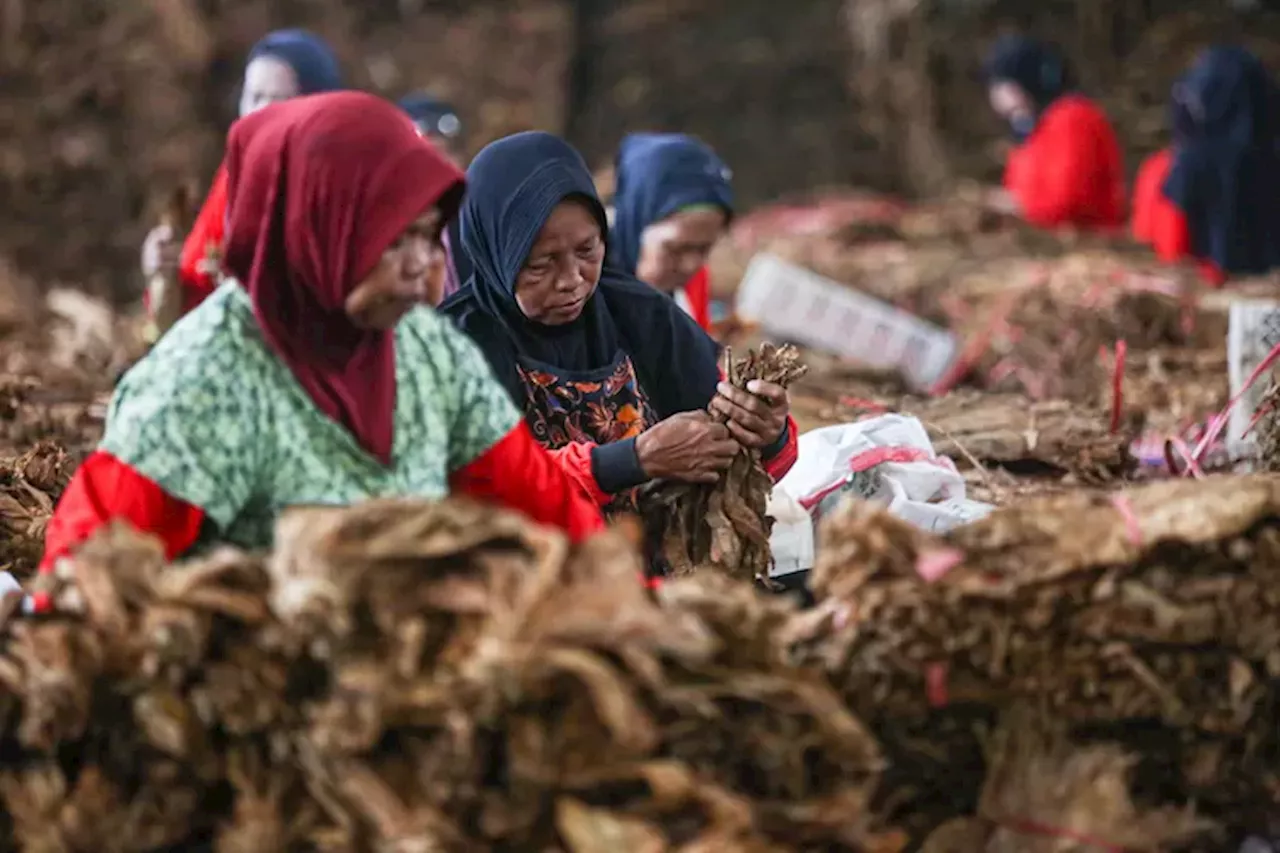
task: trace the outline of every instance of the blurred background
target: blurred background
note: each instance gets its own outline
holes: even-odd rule
[[[1015,26],[1054,40],[1072,57],[1084,89],[1107,106],[1134,169],[1140,155],[1163,145],[1164,107],[1170,82],[1200,45],[1237,36],[1275,68],[1280,59],[1280,16],[1275,3],[1204,0],[608,0],[49,0],[3,0],[0,4],[0,121],[6,141],[0,163],[0,262],[35,282],[72,284],[117,300],[138,294],[138,247],[162,200],[185,182],[202,192],[220,157],[247,49],[270,28],[310,27],[335,45],[354,84],[394,97],[424,87],[453,101],[462,113],[470,150],[509,132],[535,127],[564,133],[603,174],[622,134],[636,130],[682,130],[702,136],[729,162],[744,206],[851,184],[916,197],[941,193],[963,178],[996,179],[1003,132],[987,108],[976,70],[992,35]]]

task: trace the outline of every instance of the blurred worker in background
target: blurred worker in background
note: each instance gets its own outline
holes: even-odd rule
[[[991,107],[1008,122],[1017,145],[1009,154],[1004,177],[1004,206],[1034,225],[1047,228],[1070,227],[1093,230],[1109,230],[1121,227],[1125,219],[1126,193],[1122,154],[1113,128],[1102,110],[1089,99],[1072,90],[1065,63],[1053,48],[1023,36],[1005,36],[996,42],[984,67]]]
[[[244,117],[265,106],[297,96],[343,89],[340,66],[328,45],[318,37],[299,28],[273,31],[254,46],[248,56],[238,109],[239,116]],[[189,311],[211,294],[217,285],[216,269],[210,268],[209,255],[220,252],[225,228],[227,187],[225,166],[220,166],[197,218],[185,239],[165,225],[151,230],[144,242],[142,257],[143,274],[149,278],[159,271],[176,268],[184,288],[184,310]]]
[[[1134,237],[1151,244],[1160,258],[1170,263],[1189,258],[1199,263],[1208,281],[1220,285],[1228,276],[1262,274],[1280,266],[1280,160],[1276,148],[1277,114],[1274,82],[1258,58],[1242,48],[1216,46],[1205,51],[1173,88],[1175,144],[1146,163],[1135,190]]]
[[[468,169],[468,193],[461,212],[463,238],[477,271],[472,283],[446,302],[441,309],[478,343],[498,378],[521,408],[535,436],[604,507],[621,510],[630,504],[634,488],[652,479],[714,483],[742,446],[759,451],[770,474],[779,479],[796,462],[797,434],[785,389],[770,382],[753,383],[746,392],[720,381],[718,345],[668,297],[606,263],[607,218],[590,173],[580,154],[560,137],[528,131],[496,141],[480,152]],[[708,416],[707,408],[726,419],[718,424]]]
[[[170,558],[217,540],[252,549],[269,547],[277,516],[294,505],[343,505],[374,497],[409,496],[440,498],[455,491],[519,510],[580,540],[603,526],[598,507],[537,442],[474,344],[421,302],[431,279],[444,276],[440,234],[463,197],[463,174],[415,133],[396,106],[366,93],[339,92],[290,100],[244,118],[232,126],[225,163],[231,214],[226,228],[225,267],[231,277],[123,378],[110,405],[103,441],[72,478],[48,526],[43,571],[106,523],[118,518],[161,539]]]
[[[611,228],[607,262],[673,298],[705,331],[710,329],[710,281],[706,262],[717,240],[726,233],[733,214],[732,172],[709,147],[687,135],[646,133],[627,136],[620,147],[615,166],[614,220]]]
[[[461,120],[456,110],[446,102],[427,93],[417,92],[400,99],[399,105],[412,119],[419,132],[460,168],[466,168],[466,158]],[[441,293],[432,293],[428,298],[431,305],[437,305],[467,283],[472,273],[472,266],[461,244],[458,219],[450,220],[444,239],[446,252],[449,262]]]

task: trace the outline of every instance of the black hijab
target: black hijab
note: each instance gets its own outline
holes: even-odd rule
[[[1280,163],[1275,140],[1275,85],[1258,58],[1238,47],[1216,47],[1206,50],[1175,89],[1186,122],[1176,144],[1174,161],[1162,191],[1185,215],[1195,256],[1212,260],[1224,272],[1236,274],[1262,274],[1280,266]]]
[[[495,373],[515,400],[522,404],[526,396],[517,369],[517,359],[536,362],[569,376],[609,367],[621,352],[629,356],[642,386],[660,417],[707,407],[719,380],[717,345],[669,297],[608,266],[578,319],[556,327],[526,319],[514,298],[514,283],[543,225],[559,202],[572,197],[588,205],[600,223],[603,237],[607,238],[607,220],[585,162],[567,142],[544,132],[524,132],[491,143],[478,154],[467,171],[468,191],[461,213],[461,240],[475,268],[470,282],[439,308],[480,346]]]

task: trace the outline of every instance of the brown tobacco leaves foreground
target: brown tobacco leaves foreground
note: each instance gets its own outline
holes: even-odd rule
[[[198,561],[166,566],[157,543],[116,527],[89,542],[74,560],[74,576],[46,580],[58,615],[12,619],[5,627],[0,661],[4,760],[0,793],[19,850],[138,851],[212,844],[214,850],[435,851],[898,851],[903,838],[872,831],[867,801],[881,766],[878,746],[821,677],[786,663],[792,611],[745,585],[712,576],[673,582],[656,597],[641,586],[641,558],[613,533],[572,549],[561,536],[511,516],[465,503],[380,502],[349,509],[302,509],[281,520],[274,553],[260,557],[225,549]]]
[[[1030,702],[1067,726],[1076,743],[1111,742],[1142,757],[1135,770],[1135,795],[1166,803],[1196,802],[1208,816],[1236,829],[1270,811],[1280,753],[1274,720],[1280,670],[1280,477],[1257,475],[1164,482],[1109,496],[1081,493],[1031,500],[940,537],[915,530],[873,506],[851,505],[824,525],[813,581],[828,621],[810,650],[828,667],[854,713],[868,722],[885,749],[888,767],[881,792],[894,803],[888,818],[917,831],[928,824],[928,812],[973,811],[977,780],[960,784],[955,768],[981,766],[981,734],[1003,709]]]
[[[707,570],[746,580],[766,580],[772,559],[769,543],[771,523],[765,509],[773,484],[763,467],[759,452],[743,448],[717,483],[711,485],[659,482],[640,490],[640,513],[650,534],[650,549],[674,576]],[[750,381],[761,380],[786,387],[804,375],[807,370],[794,346],[766,344],[735,362],[730,349],[724,351],[722,371],[729,383],[744,390]]]

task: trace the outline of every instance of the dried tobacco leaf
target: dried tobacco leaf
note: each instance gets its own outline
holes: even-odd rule
[[[1270,799],[1268,772],[1250,769],[1280,758],[1280,744],[1271,732],[1269,707],[1276,700],[1264,683],[1280,658],[1280,479],[1253,476],[1159,483],[1110,496],[1081,493],[1028,501],[938,537],[903,524],[879,507],[853,503],[830,517],[820,532],[821,551],[812,582],[823,603],[797,633],[796,655],[830,671],[850,707],[867,721],[884,747],[889,766],[878,803],[896,818],[922,829],[973,810],[980,774],[938,783],[946,767],[981,765],[977,753],[982,731],[1000,711],[1019,701],[1032,701],[1081,734],[1122,743],[1144,758],[1134,777],[1176,802],[1196,799],[1209,815],[1242,825]]]
[[[766,582],[772,559],[768,538],[773,524],[765,509],[773,484],[762,464],[759,453],[743,448],[717,483],[709,485],[663,482],[652,483],[640,490],[639,509],[648,533],[651,553],[672,574],[681,575],[703,570]],[[724,353],[724,375],[729,383],[744,390],[755,379],[788,387],[808,370],[800,361],[800,354],[792,345],[775,346],[768,343],[735,363],[728,347]]]

